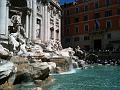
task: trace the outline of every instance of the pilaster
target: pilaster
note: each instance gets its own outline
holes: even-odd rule
[[[30,25],[29,20],[29,15],[27,13],[26,18],[26,36],[28,39],[29,33],[28,35],[29,31],[29,23]]]
[[[44,16],[44,20],[45,24],[44,29],[45,30],[44,33],[44,41],[47,42],[47,38],[48,36],[47,33],[48,35],[47,29],[48,31],[48,20],[47,22],[48,18],[47,7],[47,5],[45,5]]]
[[[56,41],[56,17],[54,13],[54,41]]]
[[[42,13],[41,26],[41,36],[40,34],[41,37],[41,41],[44,41],[44,10],[45,12],[44,7],[43,5],[42,9]]]
[[[47,41],[50,41],[50,32],[51,34],[50,29],[50,11],[48,11],[48,34]]]
[[[32,40],[35,40],[36,38],[36,21],[37,13],[37,9],[36,0],[32,0],[32,10],[33,8],[32,17]]]
[[[59,10],[59,17],[58,15],[59,23],[59,41],[61,41],[61,12]]]
[[[7,9],[8,11],[7,5],[6,7],[7,1],[5,0],[1,0],[0,3],[0,35],[6,35],[7,31],[6,30],[7,28],[6,27],[8,24],[6,22],[8,18],[8,13]]]

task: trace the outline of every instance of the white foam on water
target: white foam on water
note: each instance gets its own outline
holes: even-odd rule
[[[67,72],[59,73],[62,74],[72,74],[77,72],[75,71],[77,70],[73,69]]]
[[[71,74],[76,73],[76,69],[73,69],[67,72],[64,72],[56,74],[54,73],[49,75],[60,75]]]

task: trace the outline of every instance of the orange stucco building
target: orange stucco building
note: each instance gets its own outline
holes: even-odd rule
[[[112,49],[110,50],[116,49],[116,50],[120,48],[120,0],[77,0],[74,2],[62,5],[63,12],[62,23],[62,39],[63,47],[75,47],[79,45],[80,47],[88,50],[91,49],[97,49],[95,50],[104,49]]]

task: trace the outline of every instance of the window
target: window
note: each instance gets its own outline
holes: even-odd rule
[[[71,39],[70,41],[70,38],[66,38],[65,41],[66,43],[70,43]]]
[[[84,36],[84,40],[90,40],[89,36]]]
[[[95,20],[95,30],[98,30],[100,28],[100,24],[99,20]]]
[[[67,25],[70,24],[70,18],[66,18],[66,23]]]
[[[111,28],[112,27],[112,23],[111,20],[107,20],[109,21],[106,21],[106,28]]]
[[[40,19],[37,18],[37,24],[40,24],[41,23]]]
[[[84,31],[87,32],[88,32],[88,24],[85,24],[84,27]]]
[[[113,16],[112,15],[112,10],[107,11],[105,13],[105,17]]]
[[[107,39],[111,39],[111,33],[108,33],[107,35]]]
[[[67,10],[66,13],[68,16],[70,14],[69,10]]]
[[[84,11],[88,11],[88,5],[85,5],[84,7]]]
[[[37,22],[36,33],[36,38],[40,38],[41,32],[41,20],[37,18]]]
[[[79,13],[80,11],[80,7],[76,7],[75,10],[76,13]]]
[[[99,8],[99,4],[98,0],[95,0],[95,9],[98,9]]]
[[[59,30],[56,30],[56,40],[59,40]]]
[[[120,9],[118,9],[117,13],[118,11],[118,15],[120,15]]]
[[[100,18],[100,14],[99,13],[95,13],[94,17],[96,18],[94,19],[99,18]]]
[[[69,33],[70,32],[70,28],[66,28],[66,32]]]
[[[50,29],[51,34],[50,32],[50,38],[53,39],[54,39],[54,28],[52,26]]]
[[[84,17],[84,21],[88,21],[88,15],[85,15]]]
[[[111,4],[111,0],[105,0],[106,6],[109,6]]]
[[[75,33],[78,33],[79,31],[79,27],[77,26],[75,26]]]
[[[79,40],[79,37],[75,37],[74,40],[76,42],[80,41]]]
[[[77,17],[75,18],[74,19],[75,24],[76,23],[79,22],[79,18]]]

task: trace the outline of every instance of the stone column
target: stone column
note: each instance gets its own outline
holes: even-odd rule
[[[5,27],[6,33],[7,38],[9,33],[8,32],[9,20],[9,3],[10,2],[6,1],[7,2],[6,13],[6,25]]]
[[[50,12],[48,12],[48,34],[47,41],[50,41],[50,32],[51,34],[50,29]]]
[[[56,16],[52,16],[54,17],[54,43],[56,40]]]
[[[29,34],[28,32],[29,36],[28,34],[30,40],[32,40],[32,12],[30,16],[29,17],[30,22],[29,20],[30,25],[29,30]]]
[[[45,11],[44,18],[45,25],[44,28],[45,28],[44,31],[45,29],[44,34],[44,41],[47,42],[47,38],[48,34],[47,36],[48,31],[47,33],[48,25],[48,20],[47,22],[48,18],[47,7],[47,5],[45,5],[45,9],[44,13]]]
[[[36,21],[37,13],[37,9],[36,0],[32,0],[32,10],[33,8],[32,17],[32,40],[35,40],[36,38]]]
[[[32,10],[29,16],[28,15],[29,20],[29,24],[28,33],[28,37],[31,41],[32,39]],[[32,8],[32,0],[30,0],[30,3],[29,8],[33,9]]]
[[[6,6],[7,2],[6,0],[0,0],[0,33],[1,35],[5,35],[6,33],[6,18],[8,18],[7,15],[7,10],[6,12],[7,8]]]
[[[61,17],[59,17],[59,39],[61,42]]]
[[[41,33],[40,38],[42,42],[44,38],[44,5],[42,8],[42,16],[43,16],[41,20]]]
[[[29,30],[29,23],[30,25],[29,20],[29,15],[27,13],[26,20],[26,36],[28,39],[29,34],[28,36]]]

